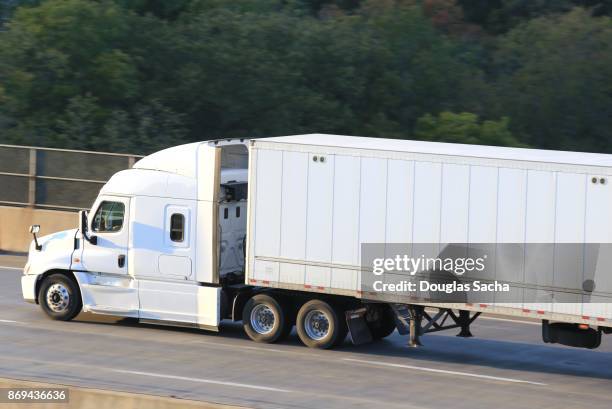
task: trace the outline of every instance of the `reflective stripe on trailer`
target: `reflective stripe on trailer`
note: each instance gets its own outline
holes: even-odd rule
[[[532,317],[530,318],[545,319],[541,316],[548,314],[556,314],[553,312],[548,312],[544,310],[533,310],[526,308],[516,309],[516,313],[510,314],[499,313],[500,315],[519,316]],[[289,290],[299,290],[300,287],[308,291],[332,293],[339,289],[327,288],[323,286],[316,286],[309,284],[297,284],[292,288],[286,288]],[[488,310],[488,313],[496,314],[496,306],[488,304],[481,304],[465,303],[464,305],[472,311],[483,311]],[[350,290],[339,290],[347,292],[343,295],[351,295],[360,298],[369,295],[379,295],[379,293],[359,290],[353,290],[349,293]],[[279,283],[266,280],[251,279],[248,280],[251,285],[270,285],[277,288],[283,288]],[[581,314],[580,319],[592,323],[612,322],[612,319],[608,319],[603,317],[593,317]],[[433,303],[431,299],[421,299],[418,303]],[[560,322],[572,322],[561,319]]]

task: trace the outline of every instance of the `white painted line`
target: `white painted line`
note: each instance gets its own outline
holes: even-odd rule
[[[520,320],[507,319],[494,317],[484,317],[482,316],[478,318],[480,319],[491,320],[507,322],[522,324],[534,325],[541,326],[541,322],[537,322]]]
[[[272,352],[281,353],[288,352],[282,350],[271,348],[249,347],[251,346],[240,346],[237,348],[241,349],[258,351],[265,352]],[[230,345],[224,344],[225,346],[229,346]]]
[[[22,267],[14,267],[4,266],[0,266],[0,269],[4,269],[15,270],[23,271],[24,268]]]
[[[212,384],[244,388],[276,392],[289,393],[294,391],[271,387],[256,385],[232,382],[221,381],[208,379],[187,377],[163,374],[117,369],[103,368],[110,371],[120,373],[144,376],[180,380],[192,382]]]
[[[292,390],[270,387],[258,385],[208,379],[188,377],[165,374],[128,370],[105,367],[96,367],[89,364],[83,364],[62,362],[14,357],[0,356],[0,360],[9,360],[27,362],[35,362],[39,364],[46,364],[54,366],[60,366],[84,368],[91,370],[92,367],[97,370],[126,374],[152,377],[187,381],[191,382],[212,384],[219,385],[251,389],[274,392],[289,393],[296,392]]]
[[[372,365],[383,366],[406,369],[428,372],[469,377],[515,383],[519,383],[536,385],[541,386],[547,386],[547,384],[536,382],[517,379],[476,374],[471,373],[429,368],[415,366],[372,361],[348,358],[342,360]]]
[[[22,323],[17,321],[11,320],[0,319],[0,323],[17,324],[24,324]]]
[[[220,342],[213,342],[198,340],[193,340],[192,344],[196,345],[200,344],[209,345],[215,347],[230,348],[234,350],[240,349],[247,350],[251,350],[263,352],[291,353],[295,353],[293,351],[283,350],[271,348],[261,347],[246,346],[237,344],[232,344]]]

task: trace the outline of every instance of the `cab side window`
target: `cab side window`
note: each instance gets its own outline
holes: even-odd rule
[[[120,202],[107,201],[103,201],[98,208],[94,217],[92,225],[92,231],[101,233],[106,232],[117,232],[122,229],[125,210],[124,204]]]
[[[184,214],[176,213],[171,215],[170,232],[170,237],[171,241],[176,242],[183,242],[184,238],[184,229],[185,221]]]
[[[164,242],[167,246],[177,248],[190,248],[190,235],[189,231],[190,225],[190,211],[188,207],[177,205],[170,205],[165,208]]]

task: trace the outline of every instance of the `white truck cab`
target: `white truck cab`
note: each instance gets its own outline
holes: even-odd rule
[[[80,228],[49,235],[38,239],[39,249],[32,243],[22,283],[23,296],[27,301],[39,303],[48,314],[57,319],[71,319],[80,311],[137,318],[143,321],[164,322],[168,324],[189,325],[216,330],[220,320],[222,282],[228,277],[244,281],[244,266],[247,207],[247,149],[244,141],[183,144],[143,158],[131,169],[118,172],[104,185],[89,212],[81,214]],[[231,168],[221,168],[223,158]]]

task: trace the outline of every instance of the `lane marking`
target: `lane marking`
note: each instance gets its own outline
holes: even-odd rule
[[[0,266],[0,270],[1,269],[16,270],[23,271],[24,268],[22,267],[14,267],[4,266]]]
[[[288,350],[283,350],[274,348],[270,348],[251,346],[221,342],[216,342],[199,339],[185,341],[192,345],[205,345],[220,349],[244,350],[261,352],[265,353],[269,352],[299,355],[310,357],[314,354]],[[82,332],[75,328],[61,328],[51,321],[22,322],[6,320],[0,320],[0,323],[13,323],[21,325],[28,325],[27,329],[33,330],[38,329],[49,331],[68,331],[75,334],[82,335],[89,335],[85,332]],[[122,333],[117,334],[107,332],[103,335],[116,338],[125,338],[132,339],[129,337],[125,337]],[[77,323],[84,324],[90,324],[94,325],[98,322],[88,321],[77,321]],[[131,327],[121,327],[121,324],[116,327],[122,329]],[[160,342],[168,343],[168,340],[163,340]]]
[[[491,320],[507,322],[532,325],[542,326],[541,322],[526,321],[520,320],[507,319],[503,318],[491,317],[482,317],[481,315],[480,319]]]
[[[119,369],[107,367],[97,367],[93,364],[83,364],[35,359],[31,359],[19,357],[6,357],[2,356],[0,360],[9,360],[25,362],[35,362],[39,364],[43,364],[55,366],[59,366],[85,368],[89,370],[93,367],[97,370],[118,373],[144,376],[168,379],[182,380],[191,382],[211,384],[236,387],[274,392],[289,393],[293,393],[296,391],[259,385],[240,383],[236,382],[222,381],[211,379],[197,378],[155,373],[129,370]]]
[[[278,350],[280,349],[269,348],[271,349],[257,347],[243,346],[238,346],[237,348],[241,349],[258,351],[265,352],[271,352],[282,353],[287,352],[289,351]],[[222,345],[224,346],[231,347],[231,345],[223,343]]]
[[[235,350],[238,349],[250,350],[262,352],[292,353],[295,351],[284,350],[278,349],[243,345],[226,343],[222,342],[215,342],[211,341],[201,340],[194,339],[194,340],[189,341],[190,344],[195,345],[201,344],[205,345],[209,345],[215,347],[230,348]]]
[[[355,397],[347,395],[336,395],[332,393],[326,393],[318,391],[316,393],[319,398],[326,398],[341,399],[345,401],[359,403],[362,407],[365,402],[370,405],[367,407],[375,407],[380,406],[380,400],[371,399],[360,397]],[[52,365],[85,368],[90,372],[93,365],[84,365],[61,362],[43,361],[36,359],[30,359],[0,356],[0,361],[5,360],[28,362],[44,363]],[[65,386],[70,386],[82,388],[92,388],[87,383],[73,377],[67,378],[57,378],[56,382],[64,382]],[[403,403],[388,402],[390,403],[385,403],[385,407],[389,408],[408,409],[421,409],[423,408]],[[112,383],[107,382],[98,389],[109,391],[117,390]],[[30,377],[33,376],[42,382],[48,382],[49,378],[40,374],[32,373]],[[308,397],[313,393],[306,391],[296,391],[286,390],[286,392],[291,392],[300,395],[304,395]],[[107,371],[112,370],[109,368],[98,368]],[[134,393],[140,393],[132,388],[130,391]],[[97,378],[98,381],[104,382],[104,380]],[[0,369],[5,369],[1,367]]]
[[[524,380],[509,378],[477,374],[447,370],[414,366],[410,365],[397,364],[364,360],[349,358],[343,358],[344,361],[347,361],[372,365],[382,366],[406,369],[416,370],[420,371],[445,374],[450,375],[454,375],[499,381],[527,384],[542,386],[549,386],[543,383]]]
[[[145,372],[105,368],[110,371],[119,373],[152,377],[187,381],[192,382],[212,384],[246,388],[267,391],[287,393],[290,393],[294,391],[271,387],[256,385],[232,382],[221,381],[208,379],[179,376]]]
[[[0,360],[10,361],[29,362],[43,363],[56,366],[62,366],[84,368],[90,373],[92,368],[99,369],[106,371],[113,370],[110,368],[97,368],[92,364],[81,364],[61,362],[46,361],[44,360],[15,357],[0,356]],[[348,395],[339,395],[317,391],[316,394],[319,398],[326,398],[341,399],[347,402],[353,402],[358,403],[362,406],[366,403],[371,407],[375,407],[380,406],[380,400],[372,399],[365,397],[355,397]],[[73,377],[67,378],[57,378],[63,380],[67,386],[71,386],[85,388],[90,388],[87,383]],[[422,409],[422,407],[404,403],[387,402],[384,406],[388,408],[409,409]],[[303,395],[309,397],[313,393],[308,391],[282,390],[293,393],[297,395]],[[116,390],[112,384],[107,381],[100,389],[110,391]],[[48,377],[45,378],[42,374],[32,373],[31,375],[42,381],[49,381]],[[95,378],[101,382],[105,382],[105,379]],[[132,392],[138,393],[136,390]],[[0,365],[0,370],[3,369]]]
[[[0,323],[17,324],[24,324],[24,323],[12,320],[10,320],[0,319]]]

